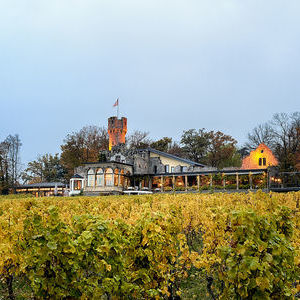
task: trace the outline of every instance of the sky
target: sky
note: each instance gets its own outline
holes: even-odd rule
[[[21,160],[24,164],[46,153],[58,153],[66,135],[80,130],[83,126],[90,125],[107,126],[107,118],[117,113],[112,106],[119,96],[120,102],[120,115],[128,117],[128,131],[140,130],[149,132],[151,138],[156,139],[168,136],[179,141],[183,130],[205,128],[209,130],[219,130],[234,137],[241,145],[246,142],[248,132],[258,125],[271,119],[274,113],[299,111],[300,79],[300,0],[282,1],[270,0],[63,0],[0,0],[0,142],[9,134],[19,134],[22,142]]]

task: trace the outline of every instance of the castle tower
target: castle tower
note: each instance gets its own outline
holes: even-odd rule
[[[127,132],[127,118],[123,117],[120,119],[114,116],[115,117],[110,117],[108,120],[108,124],[109,144],[109,150],[110,150],[115,146],[119,144],[125,144],[125,136]]]

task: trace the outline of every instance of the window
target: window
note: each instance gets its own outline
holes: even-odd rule
[[[125,170],[121,169],[120,174],[120,180],[119,184],[120,186],[124,186],[124,171]]]
[[[115,160],[119,162],[120,162],[121,158],[121,156],[120,155],[116,155]]]
[[[174,167],[171,167],[171,173],[174,173],[175,170]]]
[[[117,186],[119,185],[119,170],[117,169],[115,169],[114,174],[114,185]]]
[[[74,183],[74,190],[81,190],[82,186],[82,181],[80,180],[75,180]]]
[[[169,165],[165,165],[165,173],[169,173]]]
[[[87,186],[89,186],[90,187],[95,185],[95,176],[94,171],[93,169],[89,169],[87,179]]]
[[[104,174],[102,169],[101,168],[97,170],[96,175],[96,186],[104,186]]]
[[[158,173],[157,172],[157,166],[154,166],[154,174]]]
[[[259,158],[259,166],[262,166],[262,158]]]
[[[261,153],[265,152],[263,151],[265,150],[261,150]]]
[[[113,186],[113,170],[111,168],[107,168],[105,171],[105,186]]]
[[[263,158],[263,166],[266,166],[266,158]]]
[[[181,166],[181,172],[187,172],[187,167],[185,166]]]

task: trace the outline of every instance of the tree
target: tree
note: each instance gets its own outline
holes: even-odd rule
[[[249,155],[250,153],[249,148],[245,146],[237,150],[237,151],[239,154],[241,158],[243,158]]]
[[[296,169],[297,161],[297,154],[300,150],[300,112],[296,112],[289,115],[284,113],[276,114],[272,118],[271,123],[273,127],[274,141],[274,145],[273,150],[279,161],[279,166],[282,171],[292,171]]]
[[[248,141],[247,146],[251,149],[255,148],[262,142],[269,146],[277,158],[279,162],[279,166],[282,171],[291,171],[295,170],[299,168],[300,138],[300,112],[295,112],[291,114],[281,113],[274,114],[272,119],[268,122],[255,128],[248,136]]]
[[[220,168],[232,166],[241,166],[241,160],[239,155],[235,146],[237,142],[234,138],[219,131],[216,132],[212,131],[208,134],[210,134],[210,138],[208,146],[208,152],[206,160],[209,165],[213,167]]]
[[[8,160],[10,172],[11,185],[15,190],[15,187],[20,177],[21,172],[20,153],[20,149],[22,145],[18,134],[13,135],[15,136],[10,135],[7,137],[5,141],[8,145],[8,154],[9,162]]]
[[[179,157],[185,157],[185,153],[183,149],[180,145],[179,143],[175,142],[173,142],[170,146],[168,150],[168,154],[169,153]]]
[[[150,138],[148,137],[149,133],[150,132],[145,132],[137,130],[135,130],[132,134],[128,136],[127,143],[127,144],[130,149],[143,149],[149,147],[152,142]]]
[[[5,142],[1,142],[0,145],[0,193],[3,194],[7,194],[9,191],[10,184],[9,181],[9,172],[8,153],[8,144]]]
[[[211,133],[210,132],[206,132],[204,128],[203,128],[196,131],[195,129],[191,129],[183,132],[181,139],[181,143],[183,147],[182,147],[186,157],[196,162],[204,162],[206,157],[211,137]]]
[[[14,191],[20,177],[21,171],[20,154],[21,142],[18,134],[13,135],[9,135],[4,141],[0,143],[0,193],[7,193],[11,187]]]
[[[39,157],[35,160],[28,163],[28,166],[23,175],[23,179],[30,183],[49,182],[59,182],[64,181],[66,171],[60,162],[60,159],[58,154],[53,155],[49,154],[44,155]]]
[[[106,128],[102,127],[94,126],[87,126],[82,128],[79,132],[75,132],[71,134],[68,134],[64,140],[64,144],[60,146],[62,151],[61,156],[61,162],[63,166],[67,169],[67,173],[66,177],[67,181],[73,174],[74,168],[79,166],[85,162],[97,162],[99,159],[99,151],[108,149],[108,141],[109,143],[108,134]]]
[[[251,133],[248,133],[248,143],[247,141],[246,146],[249,150],[253,150],[256,149],[262,142],[266,145],[271,148],[273,147],[274,137],[274,132],[272,127],[269,123],[265,123],[259,125],[253,129]]]
[[[151,143],[150,146],[150,147],[163,152],[168,152],[171,147],[172,143],[172,138],[167,137],[163,137],[163,138]]]

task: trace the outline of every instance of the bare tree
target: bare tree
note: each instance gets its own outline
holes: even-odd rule
[[[296,156],[300,149],[300,112],[296,112],[289,115],[285,114],[286,113],[275,114],[271,122],[273,126],[274,138],[274,151],[276,155],[279,160],[281,169],[284,170],[291,170],[295,169],[297,157]]]
[[[14,136],[10,135],[2,142],[0,144],[0,185],[1,193],[7,193],[10,188],[16,189],[15,188],[21,175],[20,152],[21,145],[22,145],[18,134],[14,135]]]
[[[14,135],[14,136],[10,135],[7,137],[5,141],[8,145],[8,151],[9,167],[10,173],[11,185],[14,189],[20,177],[21,173],[20,151],[22,144],[18,134]]]
[[[127,139],[127,144],[130,149],[140,149],[149,147],[149,146],[152,142],[152,140],[148,137],[149,133],[150,132],[138,131],[140,130],[135,130]]]
[[[246,147],[250,150],[256,149],[257,148],[259,144],[263,143],[267,145],[267,146],[271,148],[273,147],[274,139],[274,132],[272,127],[269,123],[265,123],[259,125],[252,130],[248,135],[248,142],[246,143]]]

